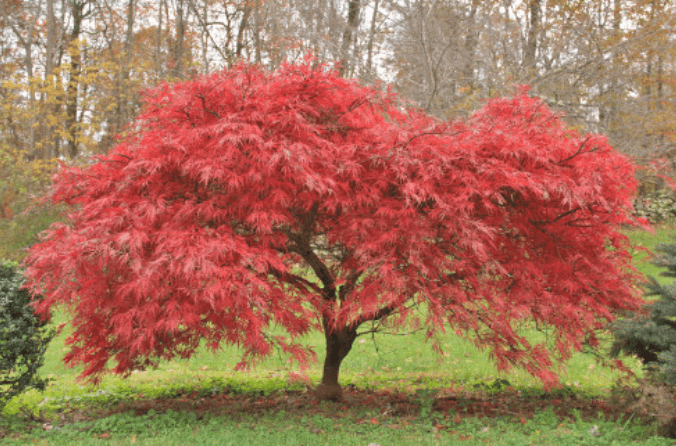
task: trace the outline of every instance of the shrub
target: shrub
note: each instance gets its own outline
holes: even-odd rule
[[[615,339],[611,351],[612,356],[622,353],[634,355],[640,358],[647,370],[647,378],[639,380],[637,389],[631,391],[635,400],[634,409],[638,411],[651,414],[659,422],[661,434],[671,438],[676,438],[676,405],[674,398],[676,394],[676,314],[676,282],[669,285],[660,285],[652,276],[647,286],[647,296],[657,297],[645,307],[645,312],[630,315],[627,319],[615,321],[611,327]],[[662,254],[655,257],[654,263],[667,269],[659,275],[667,277],[676,277],[676,244],[661,244],[654,249]]]
[[[657,370],[663,376],[667,383],[676,384],[676,283],[668,285],[661,285],[652,277],[647,285],[647,296],[658,297],[646,306],[645,312],[631,315],[626,319],[616,321],[611,327],[615,340],[610,354],[616,355],[622,352],[638,356],[646,367]],[[656,265],[668,268],[659,275],[667,277],[676,277],[676,244],[664,244],[656,246],[656,251],[662,253],[653,260]]]
[[[2,262],[0,266],[0,411],[8,401],[28,388],[35,388],[39,390],[44,390],[47,380],[37,376],[37,371],[44,361],[44,354],[48,344],[55,334],[55,330],[47,328],[46,324],[38,319],[34,313],[33,307],[29,305],[31,297],[28,291],[22,288],[24,281],[23,275],[16,268],[13,264]]]

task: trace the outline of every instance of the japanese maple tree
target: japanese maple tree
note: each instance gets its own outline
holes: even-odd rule
[[[411,324],[425,329],[430,338],[449,329],[490,350],[500,370],[518,364],[548,384],[556,383],[555,364],[586,343],[596,344],[596,332],[619,310],[637,310],[642,302],[628,251],[629,241],[615,229],[622,224],[635,224],[630,215],[635,186],[633,163],[612,149],[603,136],[577,134],[543,103],[523,90],[511,98],[493,99],[466,121],[444,122],[403,106],[396,96],[342,78],[329,68],[307,61],[271,72],[247,64],[181,84],[163,85],[149,93],[144,114],[134,124],[135,133],[88,167],[62,167],[48,199],[72,205],[67,224],[54,224],[31,249],[26,262],[29,288],[45,297],[35,305],[45,318],[56,302],[72,307],[74,328],[65,362],[85,365],[83,376],[97,378],[114,358],[113,373],[126,373],[160,359],[190,356],[204,338],[213,349],[224,343],[242,346],[245,364],[270,353],[276,344],[304,364],[314,354],[297,339],[310,330],[321,329],[327,341],[322,380],[315,392],[322,398],[340,399],[339,368],[357,336],[385,323],[391,329]],[[549,343],[533,343],[515,329],[526,319],[551,330]],[[269,336],[272,325],[285,329],[286,336]]]

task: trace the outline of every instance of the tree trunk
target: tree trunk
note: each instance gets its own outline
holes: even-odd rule
[[[46,20],[47,30],[46,46],[45,65],[45,78],[47,79],[52,73],[54,68],[55,54],[55,49],[57,44],[56,21],[54,10],[54,0],[47,0],[47,16]]]
[[[160,0],[159,3],[157,21],[157,30],[155,38],[155,53],[154,58],[156,73],[157,78],[164,78],[165,72],[164,63],[162,55],[162,44],[163,38],[162,34],[163,18],[162,10],[165,6],[166,0]]]
[[[343,39],[341,51],[342,65],[339,69],[340,76],[347,77],[351,77],[355,63],[350,56],[351,50],[354,46],[359,25],[360,13],[360,0],[350,0],[348,6],[347,24],[343,34]]]
[[[182,78],[184,74],[183,71],[183,61],[185,49],[185,41],[187,14],[184,8],[184,0],[177,0],[176,5],[176,41],[173,50],[173,59],[174,64],[172,68],[172,76],[176,78]]]
[[[345,327],[338,330],[331,330],[328,324],[327,319],[324,322],[324,329],[326,340],[326,355],[324,363],[323,374],[321,381],[315,390],[316,397],[321,400],[327,400],[338,401],[342,399],[342,389],[338,381],[340,365],[351,349],[356,336],[356,328],[351,328]]]
[[[315,395],[318,399],[337,401],[342,399],[342,389],[338,382],[340,365],[351,349],[354,341],[357,336],[357,328],[363,321],[359,320],[346,326],[335,327],[335,318],[334,307],[339,300],[344,301],[357,282],[362,272],[358,270],[353,272],[342,286],[339,293],[336,288],[335,279],[331,271],[323,261],[313,250],[311,244],[312,230],[319,207],[319,203],[315,201],[309,211],[298,218],[300,230],[296,233],[290,232],[286,233],[290,242],[287,246],[287,250],[301,255],[323,285],[321,298],[323,302],[322,315],[322,323],[326,341],[326,353],[322,379],[315,391]],[[382,317],[379,312],[370,319]]]
[[[135,0],[129,0],[127,6],[127,26],[124,45],[124,54],[121,63],[119,76],[115,90],[116,101],[117,105],[114,117],[114,134],[119,134],[130,119],[130,114],[128,85],[130,76],[130,68],[132,63],[132,59],[134,42],[134,32],[133,32],[136,8],[136,4]]]
[[[468,96],[474,92],[477,83],[475,77],[475,67],[476,51],[478,43],[479,35],[478,27],[476,21],[477,12],[480,5],[479,0],[472,0],[468,18],[467,19],[469,25],[467,31],[465,39],[465,44],[466,60],[462,71],[463,75],[463,80],[468,89]]]
[[[379,5],[379,0],[375,0],[375,3],[373,7],[373,13],[370,27],[369,31],[369,35],[367,47],[367,55],[366,70],[365,77],[368,82],[372,82],[373,78],[374,77],[372,73],[373,71],[372,60],[374,41],[375,32]]]
[[[538,36],[540,29],[541,0],[530,0],[528,4],[529,20],[527,35],[526,46],[524,53],[524,66],[526,70],[526,76],[530,76],[534,75],[536,67],[536,57],[538,42]]]
[[[261,42],[260,35],[261,28],[260,7],[260,0],[254,0],[254,11],[253,9],[254,17],[254,31],[253,35],[254,39],[255,61],[257,64],[261,64],[262,60]]]
[[[72,159],[76,158],[79,153],[78,140],[78,120],[77,116],[78,108],[78,95],[81,72],[81,58],[79,40],[79,36],[82,30],[82,23],[85,16],[84,8],[87,4],[86,0],[81,2],[72,2],[73,29],[69,36],[70,54],[69,78],[66,90],[66,121],[65,123],[67,135],[67,155]]]
[[[244,40],[244,34],[249,26],[249,17],[251,13],[251,7],[247,2],[242,11],[242,18],[239,25],[236,42],[235,56],[239,59],[242,55],[245,43]]]
[[[46,19],[47,31],[44,78],[47,85],[54,88],[57,83],[54,73],[57,63],[56,49],[62,37],[62,33],[57,33],[57,28],[56,17],[54,9],[54,0],[47,0],[47,15]],[[43,159],[50,158],[59,156],[59,139],[51,136],[55,133],[53,124],[45,124],[44,121],[40,124],[42,136],[45,140],[45,148],[41,149]],[[50,108],[49,112],[54,114],[54,116],[58,116],[60,112],[57,100]],[[47,93],[43,93],[41,100],[48,101]],[[50,87],[49,91],[55,91]],[[50,136],[52,141],[49,142]]]

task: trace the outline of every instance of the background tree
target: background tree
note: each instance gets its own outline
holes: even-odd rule
[[[386,65],[394,75],[393,82],[401,93],[437,116],[450,117],[469,114],[480,105],[481,98],[503,95],[512,83],[527,84],[551,106],[566,113],[567,122],[582,129],[607,134],[613,145],[642,163],[670,154],[674,143],[665,115],[673,116],[674,41],[673,33],[676,10],[673,2],[657,0],[627,1],[623,0],[565,1],[499,1],[443,0],[431,2],[402,0],[390,2],[400,20],[393,22],[388,39],[391,57]]]
[[[164,80],[185,79],[248,60],[275,69],[283,60],[297,60],[310,49],[320,61],[343,61],[344,75],[368,82],[393,82],[401,95],[439,117],[467,116],[480,106],[480,98],[504,95],[515,84],[528,84],[553,107],[566,112],[566,121],[587,131],[607,133],[613,145],[644,163],[661,156],[671,157],[673,149],[674,27],[676,8],[669,0],[520,1],[504,0],[358,0],[242,0],[228,1],[206,0],[111,0],[70,2],[2,0],[3,19],[0,23],[3,47],[0,64],[12,85],[14,106],[24,112],[15,116],[11,134],[24,156],[44,158],[65,157],[75,159],[106,151],[139,111],[139,92]]]
[[[323,378],[316,391],[320,398],[340,399],[339,370],[356,337],[381,327],[423,326],[430,338],[449,329],[490,350],[500,370],[518,364],[551,386],[557,382],[552,366],[586,343],[596,344],[596,332],[618,311],[639,309],[627,238],[615,229],[618,224],[630,224],[631,200],[636,184],[632,162],[612,149],[603,137],[572,132],[540,99],[531,98],[523,91],[511,98],[492,101],[466,121],[444,122],[413,109],[404,109],[395,96],[342,78],[335,72],[310,60],[272,72],[244,64],[209,76],[173,85],[165,84],[148,94],[146,110],[136,123],[136,132],[95,164],[61,169],[50,201],[75,205],[67,224],[55,224],[31,250],[27,263],[28,287],[46,297],[35,305],[44,316],[55,303],[67,304],[73,312],[74,332],[66,362],[86,365],[83,375],[97,378],[111,358],[117,363],[112,372],[123,373],[177,355],[188,358],[204,338],[212,349],[224,342],[243,347],[245,362],[267,355],[276,344],[304,364],[310,357],[297,338],[313,329],[323,330],[326,340]],[[547,342],[533,343],[515,328],[526,319],[552,330]],[[289,337],[268,335],[271,324],[285,329]]]

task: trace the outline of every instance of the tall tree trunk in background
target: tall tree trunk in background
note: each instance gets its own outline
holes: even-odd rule
[[[664,72],[663,70],[664,66],[663,53],[659,50],[657,53],[655,81],[656,82],[654,95],[655,107],[658,111],[662,109],[663,93],[663,76]],[[662,7],[657,0],[652,0],[651,8],[652,10],[651,19],[654,20],[655,16]],[[660,131],[660,140],[663,140],[664,134]]]
[[[114,122],[115,134],[119,134],[130,119],[128,84],[132,59],[134,42],[134,29],[136,2],[135,0],[129,0],[127,6],[127,19],[124,46],[124,51],[121,58],[120,70],[117,83],[116,94],[116,100],[117,106],[115,112]]]
[[[201,22],[203,25],[202,46],[202,56],[203,70],[206,75],[210,72],[208,55],[209,41],[211,37],[207,26],[208,22],[208,5],[206,1],[204,1],[203,6],[201,17]],[[196,14],[199,18],[199,14]]]
[[[136,3],[135,0],[129,0],[127,7],[127,26],[125,38],[125,51],[123,63],[122,65],[123,79],[127,80],[129,77],[129,71],[132,59],[134,39],[134,27]]]
[[[423,65],[425,68],[426,79],[427,83],[424,103],[420,104],[426,112],[431,112],[434,100],[438,91],[438,80],[436,68],[439,64],[435,64],[432,58],[432,53],[428,39],[428,31],[427,18],[430,13],[422,1],[417,4],[418,11],[419,39],[419,44],[422,51]]]
[[[310,34],[310,46],[315,56],[320,57],[320,49],[319,42],[321,38],[321,34],[326,31],[322,25],[322,22],[325,14],[326,6],[326,0],[318,0],[315,5],[316,6],[310,8],[311,13],[310,20],[310,26],[312,26],[312,31]]]
[[[244,6],[242,12],[242,18],[239,25],[236,41],[235,56],[238,60],[242,56],[242,52],[244,48],[244,35],[246,31],[249,26],[249,18],[251,14],[252,9],[248,2]]]
[[[619,111],[619,102],[622,95],[618,91],[620,87],[619,81],[621,66],[620,52],[613,48],[613,53],[611,61],[612,65],[612,75],[609,88],[611,97],[607,115],[602,123],[610,133],[615,127]],[[612,45],[617,46],[620,40],[622,16],[622,6],[623,0],[614,0],[613,5],[612,32],[613,40]]]
[[[375,0],[374,8],[371,22],[370,26],[369,33],[367,48],[367,58],[365,74],[367,81],[371,82],[373,79],[373,69],[372,60],[374,41],[375,32],[379,7],[379,0]]]
[[[7,21],[19,43],[23,46],[25,52],[24,57],[25,70],[27,79],[32,79],[34,75],[33,58],[33,52],[34,32],[41,15],[42,9],[42,1],[39,1],[32,22],[26,25],[26,34],[25,39],[20,30],[11,21]],[[29,110],[33,111],[30,115],[30,121],[28,127],[28,139],[25,149],[30,158],[44,158],[44,154],[40,151],[36,150],[36,127],[39,121],[38,116],[34,113],[37,109],[36,92],[34,83],[30,81],[29,85],[28,98]],[[12,7],[13,5],[6,4],[0,10],[3,15],[9,16],[12,11],[6,10]]]
[[[163,57],[162,54],[162,44],[163,8],[166,8],[166,0],[159,0],[157,22],[156,34],[155,39],[155,48],[154,61],[156,69],[157,76],[159,79],[164,78],[164,74],[165,70]]]
[[[342,76],[349,77],[353,74],[354,66],[354,61],[351,56],[351,50],[355,44],[357,31],[359,26],[360,12],[361,5],[360,0],[350,0],[348,4],[348,8],[347,23],[343,35],[341,50],[342,65],[338,72]]]
[[[258,64],[260,64],[262,60],[261,42],[260,35],[261,26],[260,7],[260,0],[254,0],[254,11],[253,9],[254,16],[254,20],[253,35],[254,39],[255,61]]]
[[[528,5],[528,15],[529,17],[527,35],[524,53],[523,65],[526,72],[526,76],[530,77],[534,75],[536,71],[536,57],[538,42],[538,37],[540,32],[541,12],[541,0],[529,0]]]
[[[77,157],[79,153],[78,144],[78,121],[77,117],[78,105],[78,94],[81,70],[81,57],[79,41],[80,34],[82,30],[82,22],[85,16],[84,10],[89,0],[71,2],[71,11],[73,19],[73,27],[68,39],[70,55],[69,78],[66,90],[66,120],[65,124],[67,135],[67,155],[71,158]]]
[[[57,41],[56,26],[56,22],[54,8],[54,0],[47,0],[47,15],[46,19],[47,31],[46,45],[45,62],[45,77],[47,78],[51,75],[54,68],[55,52],[55,48]]]
[[[186,12],[184,8],[184,0],[176,0],[176,41],[174,47],[172,75],[177,78],[181,78],[183,75],[183,64],[186,27]]]
[[[465,65],[462,71],[463,75],[463,80],[468,89],[467,94],[471,95],[476,87],[475,70],[475,55],[478,42],[478,28],[476,22],[477,11],[480,4],[480,0],[472,0],[468,18],[468,22],[465,40],[465,44],[466,60]]]
[[[334,43],[339,39],[339,32],[337,29],[339,26],[339,17],[335,2],[337,0],[328,0],[328,19],[327,23],[329,30],[329,37],[331,44],[329,45],[331,57],[334,60],[339,61],[341,56],[339,52],[340,48]],[[318,28],[318,32],[322,32],[325,28]],[[333,29],[335,32],[334,34],[330,34]]]
[[[657,74],[656,83],[657,81],[656,90],[656,106],[658,110],[663,110],[664,92],[664,80],[663,76],[664,72],[664,59],[661,53],[657,58]]]
[[[47,32],[45,62],[45,82],[51,87],[55,83],[54,72],[56,56],[57,32],[56,18],[54,8],[54,0],[47,0],[47,15],[46,20]],[[59,156],[59,142],[57,138],[49,138],[54,132],[53,126],[44,122],[40,122],[40,131],[43,141],[42,154],[41,158],[49,158]],[[59,114],[58,105],[55,104],[53,112]],[[46,102],[48,99],[44,93],[41,100]]]
[[[643,92],[646,105],[646,112],[650,113],[653,104],[652,91],[653,63],[654,52],[652,48],[649,48],[646,52],[646,63],[644,87]],[[652,0],[650,6],[650,10],[648,15],[650,24],[655,20],[655,0]]]

